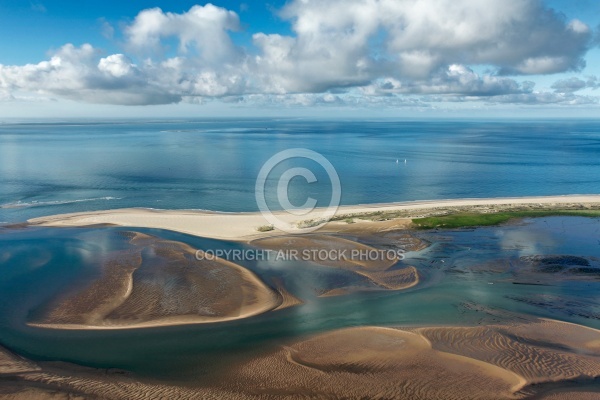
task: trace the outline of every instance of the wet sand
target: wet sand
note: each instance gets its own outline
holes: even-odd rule
[[[347,294],[356,291],[368,289],[369,286],[386,290],[400,290],[412,287],[419,283],[419,274],[415,267],[409,266],[398,268],[392,268],[400,259],[394,250],[377,248],[344,238],[330,235],[316,234],[304,235],[280,236],[254,240],[249,242],[250,245],[263,249],[288,252],[293,251],[297,252],[299,258],[325,267],[336,268],[351,272],[357,276],[363,278],[372,285],[350,287],[341,285],[325,291],[321,296],[328,297]]]
[[[134,248],[116,253],[103,263],[101,275],[84,287],[75,288],[48,305],[42,317],[29,322],[34,326],[61,329],[127,329],[171,325],[219,322],[245,318],[279,308],[285,303],[289,306],[292,301],[289,294],[281,295],[269,287],[250,271],[236,264],[220,259],[205,259],[199,262],[195,257],[195,250],[183,243],[164,240],[139,233],[130,232],[130,242]]]
[[[28,393],[40,398],[96,398],[120,399],[197,398],[250,398],[259,399],[296,398],[467,399],[517,399],[530,397],[551,399],[599,397],[594,383],[600,375],[600,331],[557,321],[531,318],[525,322],[473,327],[365,327],[341,329],[298,340],[231,366],[224,375],[205,377],[186,387],[137,380],[130,374],[79,367],[62,363],[35,363],[19,358],[0,348],[0,398],[23,398]]]

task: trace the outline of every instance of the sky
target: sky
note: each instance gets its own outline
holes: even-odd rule
[[[491,117],[549,118],[562,117],[597,117],[600,113],[600,3],[594,0],[274,0],[265,3],[225,0],[210,3],[186,1],[1,0],[0,5],[0,119],[90,117],[121,118],[263,116],[464,118]]]

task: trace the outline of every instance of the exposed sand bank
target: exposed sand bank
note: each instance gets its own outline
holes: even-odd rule
[[[117,253],[103,263],[101,276],[84,286],[75,288],[48,305],[42,316],[29,323],[35,326],[60,329],[125,329],[184,324],[219,322],[249,317],[278,308],[284,305],[290,306],[295,302],[287,292],[281,295],[270,288],[250,271],[236,264],[220,259],[205,259],[201,261],[195,259],[195,250],[183,243],[165,240],[131,231],[130,243],[135,247]],[[143,262],[144,254],[149,251],[153,254]]]
[[[419,278],[417,270],[412,266],[396,269],[389,269],[400,260],[393,250],[388,251],[343,238],[329,235],[317,234],[269,237],[258,239],[248,242],[251,246],[277,251],[296,251],[304,261],[310,261],[316,264],[352,272],[359,277],[364,277],[368,285],[362,288],[375,287],[388,290],[399,290],[409,288],[418,284]],[[326,290],[321,296],[329,296],[342,295],[355,290],[361,290],[362,287],[347,287],[342,285]]]
[[[197,385],[177,386],[161,383],[140,381],[126,373],[113,373],[65,364],[35,363],[20,359],[0,348],[0,361],[4,362],[4,373],[0,373],[0,399],[3,390],[12,392],[3,398],[25,398],[23,394],[34,393],[43,399],[56,398],[99,397],[112,399],[205,398],[246,398],[263,399],[286,398],[348,398],[465,399],[580,398],[598,398],[598,388],[592,385],[600,375],[600,332],[586,327],[550,320],[531,319],[525,322],[473,327],[437,327],[403,328],[363,327],[337,330],[302,339],[230,366],[227,371],[198,381]]]
[[[260,213],[215,213],[196,211],[176,210],[121,209],[104,211],[67,214],[30,219],[29,224],[48,226],[85,226],[103,224],[110,224],[120,226],[166,229],[203,237],[234,240],[248,240],[254,238],[282,234],[277,230],[259,233],[256,228],[269,224]],[[537,205],[552,207],[572,205],[600,205],[600,195],[574,195],[566,196],[476,199],[440,200],[350,206],[341,206],[336,215],[341,216],[356,216],[367,213],[395,211],[409,211],[412,217],[422,216],[440,209],[468,209],[472,207],[487,208],[491,211],[498,207]],[[298,229],[293,227],[304,218],[284,212],[274,212],[277,217],[289,224],[291,230]],[[350,227],[345,222],[330,222],[327,229],[333,231],[362,228],[359,226]],[[411,220],[399,221],[395,224],[404,226]]]
[[[241,384],[250,385],[252,381],[266,381],[269,387],[254,393],[274,396],[298,393],[310,397],[444,399],[488,398],[492,399],[524,398],[541,394],[562,384],[575,381],[583,388],[600,376],[600,350],[596,344],[600,331],[557,321],[533,319],[525,323],[492,325],[484,327],[444,327],[395,329],[372,327],[343,329],[323,334],[298,342],[241,367],[239,372]]]

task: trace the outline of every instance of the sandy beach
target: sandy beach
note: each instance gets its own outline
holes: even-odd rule
[[[267,225],[267,221],[261,213],[222,213],[186,210],[162,210],[129,208],[113,210],[56,215],[32,219],[27,222],[33,225],[61,227],[77,227],[104,224],[108,224],[120,226],[164,229],[209,238],[245,241],[268,236],[280,235],[282,232],[276,229],[269,232],[258,232],[257,228]],[[560,208],[570,206],[600,206],[600,195],[570,195],[563,196],[474,199],[440,200],[349,206],[341,206],[336,213],[337,216],[359,217],[363,214],[379,212],[404,211],[410,214],[405,220],[405,225],[410,223],[410,217],[415,218],[444,210],[455,210],[468,211],[475,208],[480,212],[487,212],[521,206],[550,207]],[[274,215],[289,224],[290,231],[299,230],[295,225],[307,219],[285,212],[275,212]],[[326,230],[333,231],[347,228],[347,223],[334,221],[327,224]],[[360,225],[353,224],[356,230]]]

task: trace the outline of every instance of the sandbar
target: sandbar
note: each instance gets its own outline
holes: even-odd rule
[[[283,234],[277,229],[267,232],[258,232],[257,228],[270,224],[260,212],[244,213],[224,213],[188,210],[162,210],[138,208],[123,209],[65,214],[29,219],[29,224],[35,225],[61,227],[77,227],[103,224],[130,227],[165,229],[202,237],[220,239],[245,241],[257,238]],[[335,215],[342,216],[346,215],[358,217],[362,214],[393,211],[402,211],[413,212],[404,221],[403,227],[409,225],[410,219],[425,215],[438,209],[450,209],[489,206],[490,212],[496,207],[502,207],[532,205],[543,207],[592,206],[600,206],[600,195],[570,195],[562,196],[442,200],[421,201],[350,206],[340,206]],[[288,232],[301,231],[296,225],[307,219],[300,216],[281,211],[273,214],[290,225]],[[329,223],[327,228],[334,231],[348,228],[348,224],[338,221]]]

